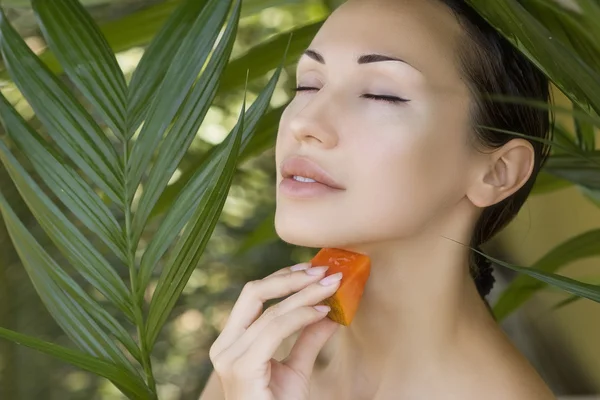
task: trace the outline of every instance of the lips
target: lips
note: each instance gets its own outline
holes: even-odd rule
[[[284,161],[281,166],[281,173],[284,179],[287,178],[291,178],[294,176],[300,176],[312,179],[317,182],[338,190],[345,190],[345,188],[338,183],[323,169],[317,164],[311,160],[305,157],[293,156]]]

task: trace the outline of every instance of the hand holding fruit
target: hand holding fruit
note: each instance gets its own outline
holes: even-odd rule
[[[301,270],[310,266],[305,264],[279,270],[263,279],[246,283],[232,310],[225,327],[210,349],[209,356],[220,379],[226,400],[308,400],[310,390],[310,378],[316,357],[328,339],[332,336],[339,324],[325,317],[330,307],[315,304],[333,295],[340,285],[341,272],[325,278],[325,268],[317,267]],[[282,341],[304,327],[288,357],[280,363],[272,358]],[[266,300],[279,298],[292,295],[263,312],[263,304]]]
[[[226,400],[308,400],[310,393],[310,379],[316,357],[327,341],[341,324],[346,326],[350,324],[357,310],[370,270],[370,261],[368,256],[337,249],[322,249],[310,262],[277,271],[263,279],[247,283],[233,308],[225,327],[210,349],[209,355],[222,386]],[[283,340],[304,327],[286,360],[279,362],[272,358]],[[294,294],[263,312],[263,303],[267,300],[286,296]],[[324,318],[330,310],[329,318]]]

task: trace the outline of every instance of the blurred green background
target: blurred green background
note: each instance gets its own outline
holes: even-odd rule
[[[259,278],[279,268],[308,258],[315,252],[285,244],[275,237],[272,226],[275,176],[273,151],[269,149],[240,165],[219,223],[203,256],[201,267],[195,270],[156,345],[153,362],[160,398],[166,400],[197,399],[212,368],[207,356],[208,348],[217,336],[232,305],[246,281]],[[600,308],[597,303],[583,299],[557,310],[550,310],[554,304],[565,297],[565,293],[549,288],[538,293],[515,313],[502,322],[502,326],[557,394],[571,395],[600,393]],[[558,244],[580,232],[600,226],[600,212],[575,189],[571,187],[548,193],[532,196],[517,219],[508,228],[485,247],[493,256],[521,265],[529,265]],[[109,382],[32,350],[0,340],[0,399],[22,400],[37,399],[119,399],[124,398]],[[90,0],[82,2],[101,26],[114,49],[118,49],[118,60],[128,79],[140,59],[147,44],[178,2],[155,0]],[[0,326],[67,346],[71,343],[50,316],[39,299],[12,246],[4,225],[0,222]],[[334,6],[334,2],[319,0],[244,0],[241,20],[232,58],[243,56],[247,51],[279,34],[324,20]],[[217,97],[182,164],[170,183],[174,187],[196,166],[207,150],[222,140],[236,122],[243,95],[243,90],[224,92]],[[26,0],[4,0],[2,4],[9,18],[33,50],[41,55],[46,46]],[[58,253],[46,239],[13,186],[5,170],[0,166],[0,187],[23,221],[27,223],[34,235],[60,260]],[[563,271],[576,279],[600,281],[597,257],[574,262]],[[271,103],[272,107],[284,106],[292,96],[295,63],[284,69]],[[2,91],[24,116],[32,118],[34,114],[10,81],[2,81]],[[505,287],[514,279],[515,273],[503,267],[496,267],[497,284],[489,298],[492,305]],[[263,88],[273,72],[265,70],[248,85],[249,99],[253,99]],[[140,247],[153,235],[154,226],[148,226]],[[568,101],[557,92],[556,101],[568,105]],[[260,69],[260,57],[252,64]],[[271,57],[281,57],[280,48]]]

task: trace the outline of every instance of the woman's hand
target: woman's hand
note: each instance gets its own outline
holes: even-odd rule
[[[328,310],[318,309],[325,306],[312,307],[336,292],[342,274],[330,275],[322,281],[327,267],[312,267],[307,263],[282,269],[260,280],[247,282],[234,306],[223,330],[210,348],[209,357],[220,380],[226,400],[305,400],[309,398],[310,380],[315,360],[320,350],[340,325],[325,317]],[[279,362],[272,358],[282,341],[304,327],[286,360]],[[267,300],[291,295],[286,299],[270,307],[263,314],[263,303]]]

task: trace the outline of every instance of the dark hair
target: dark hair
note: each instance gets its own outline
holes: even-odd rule
[[[457,63],[468,85],[473,97],[471,112],[474,144],[475,148],[499,148],[516,136],[494,130],[482,129],[480,125],[511,131],[550,140],[552,135],[553,116],[548,109],[544,109],[506,102],[493,101],[481,95],[486,93],[528,98],[551,103],[549,79],[514,46],[463,0],[439,0],[450,8],[464,29],[465,34],[459,45]],[[502,201],[484,209],[476,225],[470,246],[477,249],[513,220],[529,195],[539,172],[545,163],[550,152],[550,145],[527,139],[532,144],[535,154],[534,168],[529,180],[516,192]],[[490,292],[495,281],[489,260],[475,252],[471,252],[470,269],[471,275],[482,298]]]

